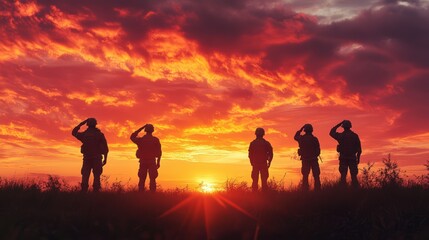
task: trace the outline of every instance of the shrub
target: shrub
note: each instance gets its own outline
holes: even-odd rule
[[[277,191],[286,191],[285,184],[285,178],[286,174],[284,174],[282,178],[280,180],[276,180],[274,177],[268,180],[268,186],[270,190]]]
[[[62,190],[66,190],[67,186],[66,188],[67,185],[64,180],[61,180],[58,176],[48,175],[48,179],[44,182],[43,181],[43,186],[44,190],[51,192],[58,192]]]
[[[427,188],[429,187],[429,160],[427,160],[425,165],[424,163],[424,167],[425,166],[427,171],[428,171],[426,174],[419,176],[416,177],[417,181],[415,184],[415,185],[419,185],[425,188]]]
[[[404,182],[404,180],[401,175],[405,172],[400,170],[396,161],[392,160],[390,154],[388,154],[387,158],[383,159],[384,168],[382,168],[378,170],[378,174],[376,177],[376,182],[378,186],[383,187],[397,187],[401,186]]]
[[[115,192],[119,193],[124,192],[125,192],[125,188],[124,184],[120,181],[116,180],[118,181],[113,182],[110,187],[109,190]]]
[[[361,187],[369,189],[370,188],[374,187],[376,184],[377,176],[375,172],[372,169],[374,165],[374,163],[368,162],[366,166],[367,167],[363,167],[361,177]]]
[[[233,179],[229,178],[225,181],[224,188],[226,192],[246,192],[251,190],[249,188],[246,181],[241,181],[240,182],[235,178]]]

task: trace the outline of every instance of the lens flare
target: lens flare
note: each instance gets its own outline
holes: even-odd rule
[[[202,181],[199,185],[198,190],[200,191],[198,192],[205,193],[213,193],[219,191],[216,187],[215,184],[208,182]]]

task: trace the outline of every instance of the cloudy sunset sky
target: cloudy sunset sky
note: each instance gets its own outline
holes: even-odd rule
[[[306,123],[312,123],[322,148],[322,179],[339,177],[336,142],[328,135],[330,128],[344,119],[350,119],[362,142],[363,152],[360,168],[368,162],[380,162],[389,153],[410,176],[426,173],[424,165],[429,158],[429,1],[309,0],[177,0],[15,1],[0,1],[0,177],[34,177],[50,173],[71,179],[79,179],[81,164],[80,144],[71,134],[72,128],[88,117],[95,117],[109,144],[110,154],[103,173],[113,179],[137,181],[138,161],[135,157],[136,146],[129,140],[130,134],[148,122],[155,126],[154,135],[160,138],[163,154],[158,181],[162,187],[196,183],[203,181],[224,182],[228,177],[250,182],[250,168],[247,151],[256,127],[263,127],[274,149],[274,158],[270,174],[277,179],[285,177],[287,183],[298,184],[301,164],[296,155],[297,145],[292,136]]]

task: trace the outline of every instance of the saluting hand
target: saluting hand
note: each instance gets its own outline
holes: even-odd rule
[[[86,119],[80,123],[79,126],[82,126],[87,123],[88,119]]]

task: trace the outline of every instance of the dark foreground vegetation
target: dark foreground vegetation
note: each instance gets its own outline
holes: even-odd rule
[[[334,184],[325,184],[320,192],[304,192],[297,189],[274,189],[267,193],[251,193],[245,184],[229,181],[222,192],[207,194],[182,190],[164,191],[153,194],[148,192],[125,191],[117,186],[99,193],[81,193],[71,188],[63,191],[61,183],[55,178],[51,178],[43,185],[0,180],[0,239],[429,239],[429,193],[426,176],[421,177],[419,182],[405,183],[400,175],[380,171],[362,178],[363,187],[359,189],[343,188]],[[372,173],[370,169],[367,174]]]
[[[0,188],[0,239],[256,239],[429,239],[429,191],[419,186],[375,189],[342,189],[332,186],[318,192],[285,191],[254,194],[250,192],[230,192],[210,194],[183,192],[140,193],[136,192],[107,192],[82,194],[78,192],[66,192],[42,191],[30,188]]]

